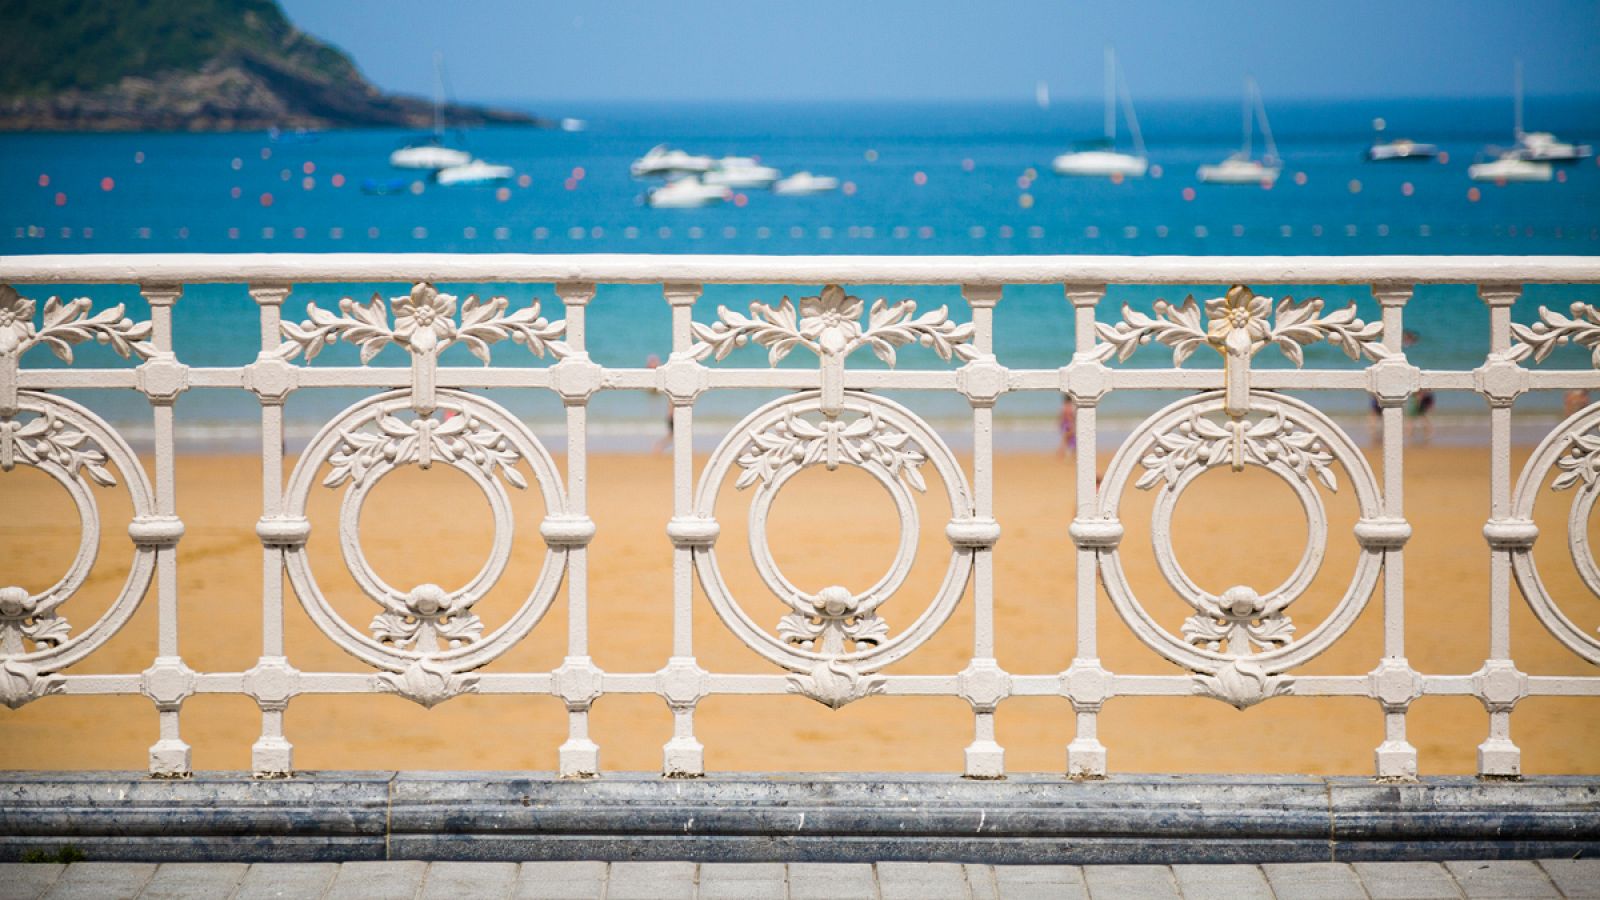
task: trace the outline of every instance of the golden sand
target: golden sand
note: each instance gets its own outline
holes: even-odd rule
[[[1242,711],[1200,698],[1116,698],[1106,705],[1099,728],[1113,771],[1370,774],[1383,716],[1370,699],[1288,697]],[[298,769],[554,769],[567,715],[556,698],[467,695],[428,710],[394,696],[301,696],[286,715]],[[802,697],[715,697],[701,704],[695,720],[710,771],[959,771],[972,733],[972,713],[959,698],[874,698],[833,711]],[[1462,674],[1479,669],[1488,650],[1488,553],[1480,531],[1488,509],[1488,453],[1472,447],[1408,450],[1405,500],[1415,537],[1405,551],[1407,656],[1423,673]],[[590,459],[590,510],[600,529],[590,549],[590,650],[597,665],[610,672],[654,672],[671,656],[670,460],[611,454]],[[182,657],[199,671],[240,672],[260,655],[262,553],[252,528],[260,510],[259,461],[253,457],[195,456],[180,459],[179,506],[188,530],[178,550]],[[995,552],[997,657],[1013,673],[1060,673],[1075,655],[1075,557],[1065,531],[1073,508],[1071,466],[1046,455],[1007,454],[997,459],[995,508],[1005,533]],[[1307,531],[1290,491],[1268,474],[1208,473],[1184,497],[1173,520],[1178,559],[1205,589],[1277,584],[1299,560]],[[377,570],[394,585],[466,583],[489,553],[489,508],[463,475],[437,468],[397,472],[375,489],[362,520],[363,545]],[[779,564],[801,588],[871,583],[888,567],[898,534],[892,506],[865,473],[807,471],[776,499],[770,530]],[[148,699],[135,695],[52,697],[0,714],[0,743],[6,768],[142,769],[157,721]],[[42,474],[20,468],[0,478],[0,581],[38,589],[67,568],[79,537],[66,495]],[[1512,725],[1528,773],[1600,773],[1600,711],[1592,698],[1530,698],[1517,708]],[[592,731],[607,770],[657,770],[672,718],[657,696],[605,695],[593,708]],[[182,732],[198,769],[247,770],[261,717],[249,697],[198,694],[183,707]],[[1471,773],[1488,717],[1472,697],[1426,697],[1414,705],[1408,722],[1423,773]],[[1018,698],[1001,705],[997,726],[1011,772],[1060,772],[1073,730],[1070,706],[1061,698]],[[127,573],[127,505],[121,488],[97,491],[105,521],[100,562],[85,591],[62,607],[77,633],[104,611]],[[1552,495],[1540,505],[1539,563],[1553,594],[1582,628],[1600,626],[1600,603],[1581,585],[1564,550],[1566,495]],[[924,531],[913,577],[881,610],[893,629],[908,625],[937,587],[950,555],[939,524],[948,516],[936,479],[920,507]],[[1335,534],[1322,573],[1293,612],[1302,635],[1333,607],[1355,569],[1354,501],[1345,485],[1328,507]],[[1148,536],[1149,494],[1130,491],[1123,504],[1126,562],[1134,590],[1174,633],[1187,612],[1155,572]],[[313,509],[312,564],[338,610],[361,629],[376,611],[344,572],[334,532],[338,492],[319,489]],[[746,551],[745,497],[728,487],[718,512],[725,529],[717,547],[731,587],[760,622],[774,625],[783,608],[760,588]],[[502,584],[477,609],[491,630],[520,605],[544,561],[535,529],[543,510],[532,492],[519,497],[518,548]],[[1517,595],[1513,596],[1513,654],[1520,669],[1533,674],[1597,674],[1548,635]],[[154,591],[126,628],[72,673],[140,672],[156,655]],[[776,671],[732,636],[697,591],[693,637],[701,666],[718,673]],[[1377,596],[1345,637],[1300,673],[1365,674],[1382,655],[1382,599]],[[939,634],[891,671],[947,674],[964,668],[972,652],[971,595]],[[365,671],[314,627],[291,593],[286,613],[289,659],[301,671]],[[532,634],[487,671],[548,671],[565,655],[568,626],[564,594]],[[1102,664],[1119,674],[1178,671],[1138,642],[1102,596],[1098,634]]]

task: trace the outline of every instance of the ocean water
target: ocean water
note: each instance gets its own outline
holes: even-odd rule
[[[458,136],[478,157],[513,166],[522,178],[507,185],[442,187],[388,167],[386,157],[408,134],[374,130],[279,136],[264,134],[0,135],[0,253],[429,251],[828,254],[1600,254],[1600,167],[1594,159],[1558,168],[1558,179],[1546,184],[1476,185],[1465,170],[1489,146],[1510,141],[1511,109],[1507,100],[1278,102],[1266,98],[1285,171],[1274,187],[1200,185],[1194,169],[1238,149],[1240,112],[1234,103],[1142,103],[1139,112],[1152,166],[1151,177],[1122,181],[1060,178],[1049,171],[1050,158],[1100,131],[1099,104],[863,106],[604,106],[560,111],[588,119],[583,133],[516,128],[478,129]],[[745,190],[733,204],[688,210],[651,210],[627,164],[658,142],[700,153],[753,155],[788,172],[805,169],[847,181],[849,190],[804,199]],[[180,354],[191,366],[243,365],[257,352],[256,310],[240,286],[192,286],[174,314]],[[1419,288],[1406,319],[1423,337],[1410,356],[1427,368],[1473,368],[1487,349],[1487,313],[1467,285]],[[632,366],[669,349],[668,310],[652,286],[605,286],[590,310],[590,352],[605,365]],[[1072,323],[1059,287],[1010,287],[997,313],[997,353],[1013,368],[1062,366],[1071,352]],[[247,437],[256,413],[246,396],[229,391],[193,391],[178,407],[189,434]],[[1600,143],[1600,98],[1533,99],[1528,103],[1528,124],[1576,141]],[[1438,143],[1446,162],[1373,164],[1362,158],[1378,115],[1388,122],[1387,134]],[[598,427],[638,432],[659,428],[659,399],[619,394],[596,401]],[[695,314],[709,320],[720,303],[735,307],[815,292],[805,285],[709,287]],[[331,308],[341,296],[399,295],[403,285],[308,285],[293,296],[285,314],[299,316],[307,299]],[[291,428],[301,435],[352,398],[338,391],[306,392],[290,401]],[[1531,287],[1515,316],[1530,321],[1538,306],[1600,300],[1600,287]],[[1004,398],[998,412],[1019,429],[1049,424],[1056,401],[1040,395]],[[861,297],[910,297],[967,314],[954,288],[856,286]],[[1346,287],[1282,286],[1272,292],[1357,303],[1364,318],[1378,314],[1367,290]],[[1114,319],[1121,301],[1145,308],[1157,297],[1181,301],[1184,289],[1113,288],[1101,318]],[[551,285],[449,285],[452,293],[504,293],[517,304],[537,296],[557,310]],[[135,395],[84,392],[121,425],[149,420]],[[63,288],[59,292],[144,308],[132,287]],[[501,398],[536,421],[557,423],[560,409],[546,398]],[[751,397],[712,397],[705,406],[710,419],[733,418],[750,408]],[[964,412],[957,397],[919,397],[919,411],[954,421]],[[1442,396],[1440,414],[1469,416],[1482,408],[1475,395]],[[1107,412],[1137,417],[1161,398],[1112,397]],[[519,348],[502,346],[494,365],[543,365]],[[1587,353],[1566,347],[1544,366],[1588,366]],[[1355,365],[1326,345],[1307,355],[1314,365]],[[1545,415],[1560,407],[1559,396],[1531,396],[1518,405]],[[1171,354],[1148,347],[1126,365],[1168,366]],[[1366,402],[1354,394],[1320,401],[1353,417]],[[942,366],[929,352],[902,353],[901,366]],[[354,349],[334,348],[318,364],[354,363]],[[391,348],[374,365],[404,365],[404,354]],[[37,349],[25,365],[56,364]],[[1287,365],[1270,349],[1257,364]],[[1197,297],[1213,296],[1222,286],[1194,286]],[[1199,353],[1190,366],[1216,365]]]

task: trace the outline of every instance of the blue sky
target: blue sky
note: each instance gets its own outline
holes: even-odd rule
[[[432,92],[432,51],[443,51],[455,96],[462,100],[573,101],[741,100],[745,101],[960,100],[1027,100],[1037,80],[1046,80],[1055,98],[1099,97],[1103,46],[1115,45],[1135,96],[1148,99],[1237,97],[1241,77],[1253,73],[1273,97],[1440,97],[1509,95],[1513,56],[1525,58],[1529,94],[1600,93],[1600,0],[1120,0],[970,0],[468,0],[280,0],[298,26],[349,51],[369,77],[384,89],[421,94]]]

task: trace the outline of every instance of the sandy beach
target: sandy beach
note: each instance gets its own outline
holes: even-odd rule
[[[1198,698],[1115,698],[1101,716],[1112,771],[1369,774],[1381,730],[1381,711],[1370,700],[1290,697],[1242,711]],[[393,696],[302,696],[288,708],[288,731],[300,769],[553,769],[566,729],[565,711],[554,697],[466,696],[429,710]],[[803,698],[715,697],[702,703],[696,719],[709,770],[959,771],[973,718],[957,698],[872,698],[835,712]],[[1433,447],[1407,451],[1406,504],[1415,535],[1406,551],[1407,653],[1413,666],[1427,673],[1471,673],[1488,650],[1488,553],[1480,532],[1488,507],[1488,451],[1479,447]],[[591,656],[607,672],[653,672],[670,656],[671,466],[667,457],[615,454],[590,459],[590,511],[599,529],[590,551]],[[252,530],[260,508],[259,461],[252,456],[181,457],[178,506],[188,529],[179,549],[182,657],[197,671],[243,671],[257,661],[261,636],[261,548]],[[1059,673],[1074,656],[1074,557],[1066,531],[1073,507],[1072,468],[1049,454],[1005,454],[996,461],[996,514],[1005,532],[995,554],[999,662],[1014,673]],[[1267,474],[1208,473],[1181,501],[1174,520],[1178,558],[1200,584],[1217,592],[1233,583],[1276,584],[1300,558],[1306,530],[1290,490]],[[476,572],[489,549],[489,509],[464,475],[437,469],[396,473],[374,491],[362,520],[363,545],[378,571],[394,584],[462,584]],[[812,471],[778,495],[771,524],[778,564],[801,587],[871,582],[887,567],[897,538],[893,506],[861,471]],[[156,733],[156,714],[144,697],[52,697],[0,715],[0,741],[6,769],[140,769]],[[20,467],[0,477],[0,581],[38,589],[68,567],[79,538],[67,495],[40,473]],[[1581,698],[1533,698],[1512,718],[1526,773],[1600,773],[1600,720]],[[608,695],[596,703],[591,726],[607,770],[656,770],[672,726],[660,698]],[[185,705],[182,728],[197,769],[247,770],[260,713],[244,696],[199,695]],[[1476,699],[1429,697],[1413,706],[1410,734],[1424,773],[1469,773],[1488,718]],[[1071,707],[1061,698],[1021,698],[1000,707],[999,734],[1012,772],[1060,772],[1072,730]],[[100,562],[84,591],[61,609],[78,632],[105,609],[128,571],[127,502],[121,488],[97,491],[104,521]],[[1583,588],[1565,552],[1566,493],[1541,502],[1538,561],[1552,594],[1584,629],[1600,626],[1600,603]],[[1151,565],[1148,494],[1131,491],[1124,501],[1125,557],[1134,589],[1174,632],[1187,612]],[[1342,594],[1355,564],[1354,504],[1346,486],[1328,504],[1335,534],[1321,575],[1294,611],[1303,634]],[[922,500],[923,536],[913,576],[882,611],[893,629],[909,623],[936,588],[948,558],[938,485]],[[313,510],[312,564],[341,613],[363,628],[376,609],[344,574],[334,531],[338,492],[319,488]],[[758,619],[775,623],[782,607],[761,590],[745,550],[745,496],[726,490],[719,555],[731,586]],[[156,654],[154,591],[128,626],[72,673],[140,672]],[[1595,674],[1550,637],[1514,594],[1512,652],[1520,668],[1532,674]],[[776,672],[736,640],[698,596],[693,633],[701,666],[719,672]],[[1381,655],[1381,600],[1375,598],[1348,635],[1301,673],[1365,673]],[[970,595],[941,633],[891,672],[954,672],[965,666],[973,648]],[[314,628],[291,594],[286,618],[290,661],[303,671],[365,671]],[[549,670],[566,652],[567,614],[560,598],[533,633],[489,671]],[[1139,643],[1102,597],[1099,636],[1103,665],[1120,673],[1178,671]],[[490,629],[504,620],[535,580],[544,555],[535,544],[515,555],[502,585],[477,607]],[[537,540],[538,497],[519,495],[518,542]]]

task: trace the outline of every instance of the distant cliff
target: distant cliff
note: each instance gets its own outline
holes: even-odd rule
[[[433,111],[428,99],[382,93],[365,79],[345,53],[295,29],[274,0],[0,0],[0,130],[154,130],[209,131],[380,126],[431,127]],[[500,123],[549,124],[519,112],[452,104],[443,113],[449,125]]]

